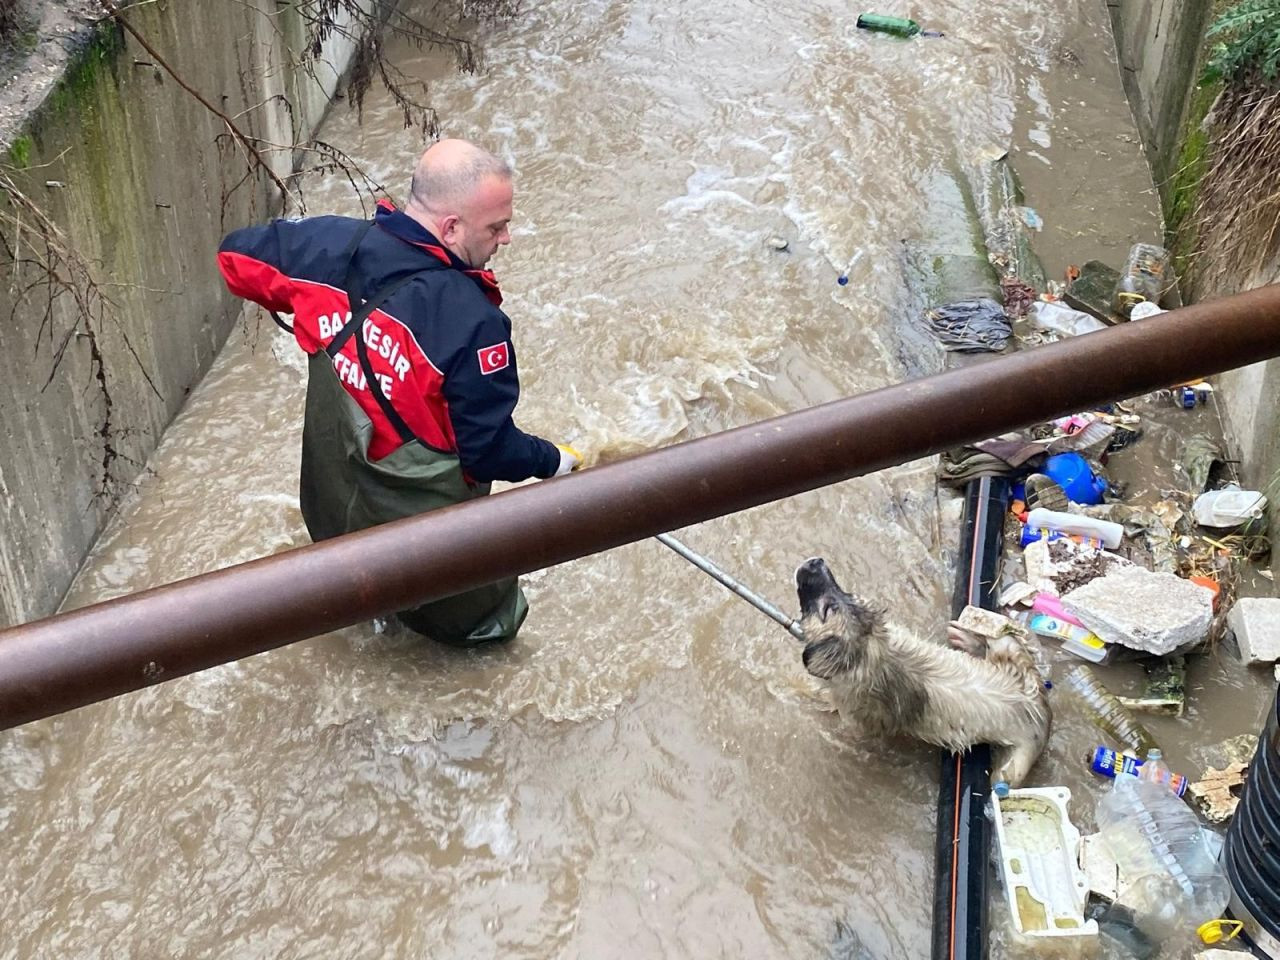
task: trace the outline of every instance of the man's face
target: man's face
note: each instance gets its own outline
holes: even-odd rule
[[[486,178],[474,192],[455,218],[448,218],[452,222],[446,226],[441,239],[451,251],[472,268],[483,268],[500,246],[510,243],[509,223],[513,214],[513,186],[509,179],[494,176]]]

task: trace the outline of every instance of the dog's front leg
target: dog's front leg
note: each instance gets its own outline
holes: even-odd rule
[[[952,621],[948,624],[947,633],[947,638],[951,646],[980,660],[986,658],[988,641],[986,637],[971,631],[960,625],[958,621]]]
[[[1025,780],[1041,754],[1042,746],[1032,742],[1023,742],[1007,746],[998,746],[993,749],[993,769],[991,780],[993,784],[1003,781],[1013,788],[1019,787]]]

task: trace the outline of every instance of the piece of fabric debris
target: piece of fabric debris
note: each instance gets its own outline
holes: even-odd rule
[[[1223,454],[1219,444],[1206,435],[1194,435],[1185,440],[1180,465],[1188,483],[1188,491],[1194,497],[1203,492],[1208,486],[1210,477],[1215,469],[1224,465]]]
[[[1011,466],[1018,467],[1026,466],[1036,458],[1045,456],[1045,449],[1043,444],[1013,435],[1004,435],[1001,437],[984,440],[971,445],[982,452],[996,456]]]
[[[924,316],[931,332],[945,349],[956,352],[998,352],[1004,349],[1012,332],[1012,324],[1001,305],[988,298],[977,298],[952,303],[926,310]]]

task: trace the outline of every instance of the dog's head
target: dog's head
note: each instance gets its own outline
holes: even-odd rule
[[[806,669],[813,675],[829,680],[853,668],[865,657],[870,644],[876,642],[883,627],[883,612],[861,603],[839,586],[823,558],[810,558],[796,569],[796,583],[801,612],[800,625],[805,635],[803,658]]]

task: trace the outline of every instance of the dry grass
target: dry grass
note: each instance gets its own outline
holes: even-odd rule
[[[1254,82],[1234,82],[1225,88],[1206,121],[1210,130],[1210,165],[1203,178],[1193,216],[1196,234],[1191,282],[1192,295],[1200,295],[1245,281],[1264,270],[1280,254],[1280,90],[1265,84],[1259,78]]]
[[[1173,545],[1177,551],[1178,573],[1185,578],[1202,577],[1212,579],[1218,584],[1219,594],[1216,606],[1217,611],[1210,628],[1208,641],[1211,649],[1224,636],[1227,628],[1226,618],[1237,597],[1240,584],[1248,565],[1264,560],[1270,554],[1270,542],[1267,535],[1249,532],[1246,526],[1245,532],[1216,537],[1201,534],[1181,538]]]

